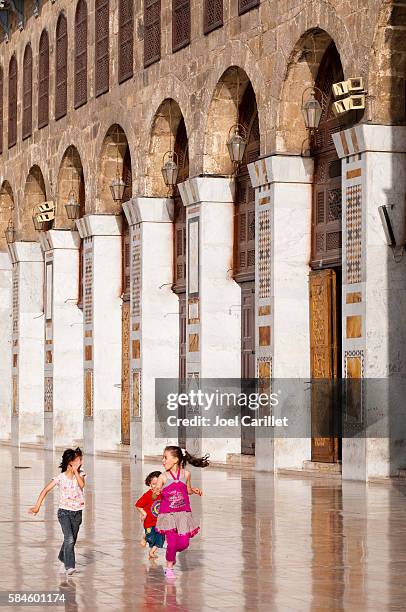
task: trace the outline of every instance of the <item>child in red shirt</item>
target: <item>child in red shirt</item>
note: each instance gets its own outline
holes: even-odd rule
[[[157,557],[156,552],[157,548],[163,548],[165,537],[164,535],[157,532],[155,528],[159,511],[161,495],[157,495],[156,500],[152,498],[158,478],[162,473],[158,471],[154,471],[149,474],[145,481],[145,485],[151,488],[146,493],[139,498],[135,504],[136,508],[140,514],[140,517],[144,524],[145,538],[146,539],[141,542],[144,547],[146,541],[150,547],[149,558],[152,559]]]

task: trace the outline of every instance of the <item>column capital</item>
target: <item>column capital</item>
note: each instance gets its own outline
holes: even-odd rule
[[[268,157],[262,158],[248,165],[252,186],[255,188],[265,185],[269,185],[276,182],[289,183],[311,183],[313,179],[313,171],[314,163],[312,158],[286,154],[275,154]]]
[[[160,223],[168,223],[173,221],[174,203],[172,198],[148,197],[136,197],[131,199],[123,204],[123,210],[126,216],[129,225],[134,225],[145,222]]]
[[[184,206],[190,206],[200,202],[215,203],[229,203],[234,201],[234,184],[235,182],[233,177],[210,176],[204,176],[191,178],[182,183],[178,184],[179,190]]]
[[[77,228],[82,239],[94,236],[117,236],[121,235],[122,220],[121,215],[89,214],[76,221]]]
[[[80,243],[80,238],[77,231],[67,230],[49,230],[48,232],[40,232],[39,239],[42,250],[44,253],[51,250],[58,249],[68,249],[75,250],[79,249]]]
[[[340,158],[346,157],[360,153],[369,152],[379,152],[406,153],[406,126],[395,126],[364,124],[359,124],[348,129],[335,133],[332,136],[337,153]]]
[[[38,242],[22,242],[14,242],[8,245],[8,248],[11,261],[14,264],[21,262],[43,262],[43,257],[40,245]]]

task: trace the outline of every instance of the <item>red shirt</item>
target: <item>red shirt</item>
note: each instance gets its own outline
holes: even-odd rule
[[[161,494],[154,500],[152,498],[153,493],[151,489],[139,498],[135,505],[138,508],[142,508],[147,514],[144,520],[144,527],[146,528],[151,527],[156,525],[159,512],[159,508],[161,500]]]

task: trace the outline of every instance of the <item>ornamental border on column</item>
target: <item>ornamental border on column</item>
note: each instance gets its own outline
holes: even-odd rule
[[[272,189],[268,176],[265,160],[261,159],[249,165],[250,176],[252,185],[255,191],[255,335],[256,375],[259,380],[260,392],[269,392],[272,375],[273,321],[273,310],[271,286],[272,240]]]
[[[333,140],[342,165],[342,267],[343,271],[342,288],[342,337],[343,357],[342,370],[345,378],[364,378],[366,353],[366,263],[365,252],[366,236],[365,232],[366,216],[364,201],[366,192],[365,150],[361,151],[364,134],[362,133],[364,126],[359,125],[333,135]]]

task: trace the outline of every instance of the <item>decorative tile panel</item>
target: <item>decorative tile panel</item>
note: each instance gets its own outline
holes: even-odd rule
[[[269,210],[259,210],[258,215],[258,284],[258,299],[268,298],[270,295],[270,282],[271,260],[271,235],[270,231],[271,227]]]
[[[346,190],[346,283],[351,284],[361,282],[362,271],[361,266],[362,242],[362,190],[361,185],[355,185],[353,186],[348,186]]]

